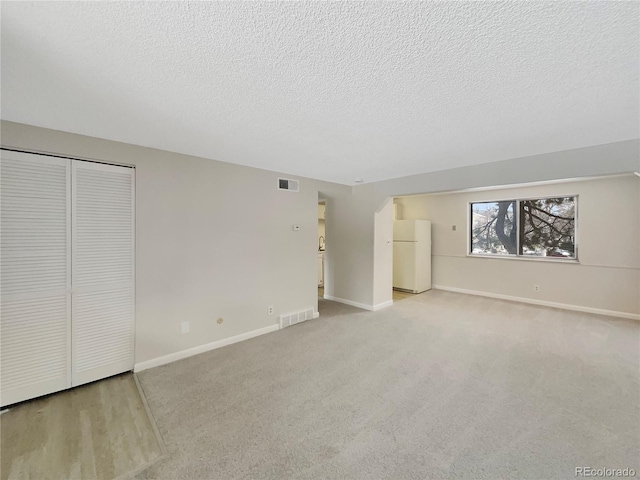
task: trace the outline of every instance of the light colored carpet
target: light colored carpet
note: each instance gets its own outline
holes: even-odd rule
[[[576,467],[640,468],[640,414],[639,410],[640,322],[617,319],[433,290],[406,299],[383,311],[369,312],[323,300],[320,304],[321,317],[293,327],[140,373],[140,380],[168,450],[168,455],[143,473],[139,478],[180,479],[313,479],[421,479],[430,478],[511,479],[574,478]]]

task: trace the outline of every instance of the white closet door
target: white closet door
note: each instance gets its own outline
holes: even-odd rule
[[[0,281],[1,293],[0,328],[0,357],[1,361],[0,404],[7,405],[71,387],[70,268],[71,227],[70,210],[70,160],[2,150],[0,162]]]
[[[72,240],[73,244],[72,269],[72,316],[73,386],[78,385],[133,369],[134,304],[134,169],[73,160],[72,165]]]

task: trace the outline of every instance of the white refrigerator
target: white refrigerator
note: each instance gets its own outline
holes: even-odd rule
[[[396,220],[394,224],[393,273],[393,288],[414,293],[420,293],[431,289],[431,223],[426,220]]]

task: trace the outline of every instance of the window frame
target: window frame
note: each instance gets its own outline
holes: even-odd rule
[[[497,200],[476,200],[467,202],[467,242],[466,257],[518,260],[563,263],[579,263],[579,194],[556,194],[552,195],[523,197],[510,197]],[[574,256],[569,258],[561,257],[549,257],[529,256],[520,254],[521,248],[520,214],[522,201],[537,200],[542,200],[554,198],[566,198],[571,196],[574,200]],[[516,223],[517,232],[516,237],[516,254],[481,254],[472,252],[473,241],[472,212],[473,204],[507,202],[515,202],[516,213],[514,212]]]

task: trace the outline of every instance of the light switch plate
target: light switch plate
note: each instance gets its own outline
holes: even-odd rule
[[[188,321],[184,321],[186,322],[181,322],[181,333],[184,334],[189,333],[190,329],[190,326]]]

